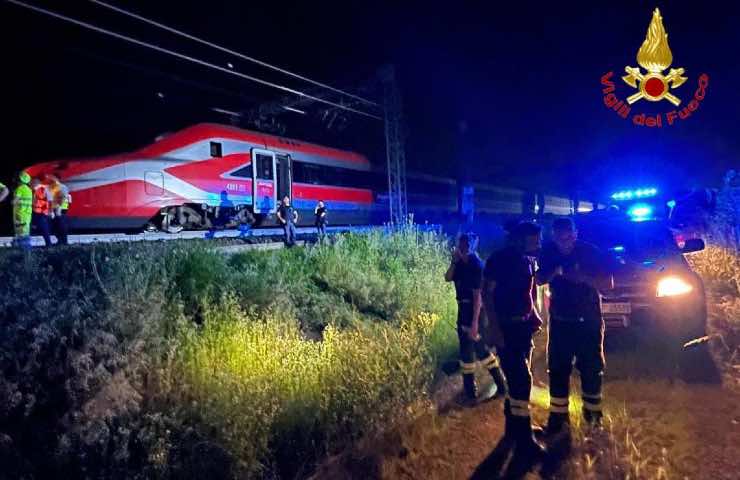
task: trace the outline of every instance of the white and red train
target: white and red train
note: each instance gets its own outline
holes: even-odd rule
[[[287,194],[301,214],[301,224],[313,223],[313,208],[320,199],[330,204],[332,222],[338,224],[369,224],[377,208],[371,184],[370,162],[360,154],[216,124],[198,124],[159,139],[152,144],[131,153],[92,159],[54,161],[34,165],[26,170],[35,178],[54,173],[69,187],[73,200],[68,213],[72,229],[139,229],[148,225],[166,230],[207,228],[238,223],[272,224],[279,200]]]
[[[138,230],[146,227],[172,231],[184,229],[207,229],[216,226],[232,227],[238,224],[274,225],[276,208],[281,198],[288,194],[300,214],[300,225],[313,224],[313,210],[318,200],[324,200],[329,207],[331,223],[337,225],[356,225],[375,224],[387,220],[387,178],[384,173],[373,171],[367,158],[361,154],[217,124],[198,124],[159,139],[152,144],[131,153],[88,159],[53,161],[34,165],[26,169],[31,176],[41,178],[46,174],[56,175],[69,187],[73,200],[68,213],[71,228],[77,230]],[[528,216],[545,213],[568,215],[573,209],[573,203],[567,198],[535,194],[516,189],[474,184],[476,215],[509,216]],[[460,213],[460,188],[455,180],[420,174],[408,174],[408,211],[415,212],[415,220],[445,223]]]

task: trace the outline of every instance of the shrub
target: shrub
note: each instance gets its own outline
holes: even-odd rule
[[[228,258],[200,243],[178,242],[84,246],[22,252],[10,250],[0,252],[0,268],[5,274],[0,301],[0,476],[35,478],[229,478],[239,474],[302,474],[317,458],[358,437],[379,430],[405,414],[408,405],[425,393],[438,360],[454,346],[454,300],[450,285],[442,281],[447,255],[439,238],[410,229],[392,235],[346,236],[331,245],[274,252],[248,252]]]
[[[179,347],[169,360],[171,367],[167,374],[179,380],[166,395],[184,408],[190,418],[217,433],[218,438],[237,459],[238,469],[244,475],[257,475],[276,466],[289,469],[340,447],[342,443],[386,426],[403,415],[406,407],[426,391],[433,374],[433,364],[427,342],[439,317],[432,315],[420,315],[403,323],[400,328],[379,324],[341,331],[331,326],[326,328],[322,342],[305,339],[292,319],[269,313],[257,316],[245,312],[232,299],[216,308],[208,307],[202,328],[191,325],[182,330]]]
[[[688,260],[694,270],[701,276],[704,281],[706,286],[711,289],[714,293],[721,295],[740,295],[740,255],[730,249],[715,245],[708,245],[705,250],[688,256]]]

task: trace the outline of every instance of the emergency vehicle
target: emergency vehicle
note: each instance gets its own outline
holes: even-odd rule
[[[614,275],[614,288],[602,293],[602,313],[607,329],[630,329],[662,335],[675,339],[676,345],[705,335],[707,316],[705,292],[702,280],[691,268],[685,256],[704,249],[704,240],[697,238],[685,239],[680,247],[676,241],[661,203],[667,203],[666,210],[672,209],[671,200],[664,202],[654,189],[643,189],[636,192],[618,194],[612,198],[618,202],[611,208],[587,214],[578,219],[579,238],[598,246],[611,256]]]

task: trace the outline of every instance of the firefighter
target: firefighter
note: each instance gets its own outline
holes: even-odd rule
[[[602,415],[602,379],[605,363],[603,348],[604,326],[600,308],[600,289],[609,288],[611,281],[608,265],[608,258],[596,247],[578,239],[575,225],[571,218],[560,218],[553,222],[553,241],[547,244],[540,255],[537,277],[538,285],[548,284],[551,291],[548,340],[548,368],[550,384],[550,412],[547,428],[548,434],[556,433],[569,425],[569,385],[574,359],[576,368],[580,371],[584,419],[591,425],[600,426]]]
[[[36,178],[31,181],[31,187],[33,191],[33,213],[32,222],[41,234],[47,247],[52,245],[50,235],[50,225],[53,217],[52,206],[52,198],[50,190],[46,185]]]
[[[525,222],[517,225],[511,229],[507,246],[493,253],[486,263],[484,271],[484,290],[492,340],[497,348],[509,390],[504,406],[505,420],[505,439],[515,442],[515,450],[526,457],[531,455],[538,456],[544,453],[545,449],[535,436],[530,414],[530,396],[532,385],[532,376],[530,367],[533,344],[533,335],[541,329],[542,322],[534,308],[535,282],[535,258],[541,245],[541,228],[533,223]]]
[[[315,218],[315,224],[317,231],[319,241],[322,241],[326,234],[327,216],[327,209],[323,200],[319,200],[314,210]]]
[[[67,213],[71,199],[71,195],[67,187],[55,176],[49,176],[50,186],[49,186],[52,198],[52,210],[54,214],[52,223],[54,235],[57,237],[57,245],[68,245],[68,226]]]
[[[476,357],[489,372],[497,388],[495,396],[503,396],[506,392],[506,383],[497,357],[487,347],[480,334],[480,315],[482,303],[481,289],[482,279],[482,261],[475,251],[471,234],[460,234],[458,244],[453,253],[451,263],[445,275],[445,281],[454,282],[458,307],[457,329],[459,341],[460,359],[466,401],[475,402],[477,395],[477,388],[475,379]]]
[[[19,183],[14,192],[14,196],[12,201],[13,209],[14,232],[15,236],[14,241],[15,245],[26,248],[30,248],[30,230],[32,218],[33,192],[29,185],[32,178],[24,171],[19,174]]]
[[[290,198],[286,195],[283,199],[281,205],[278,209],[277,216],[284,229],[285,237],[285,243],[286,247],[291,247],[295,245],[296,237],[296,229],[295,225],[298,220],[298,213],[291,205]]]

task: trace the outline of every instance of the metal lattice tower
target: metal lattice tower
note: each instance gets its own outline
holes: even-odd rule
[[[406,167],[404,143],[404,136],[402,128],[402,107],[400,93],[396,83],[394,67],[390,66],[385,68],[382,77],[384,96],[386,149],[387,153],[387,158],[389,209],[391,223],[398,225],[405,223],[408,218],[406,188]]]

